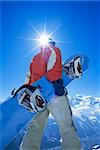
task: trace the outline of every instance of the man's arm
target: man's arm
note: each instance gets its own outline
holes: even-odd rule
[[[30,75],[30,71],[29,70],[26,74],[25,80],[25,84],[30,84],[30,77],[31,79]]]

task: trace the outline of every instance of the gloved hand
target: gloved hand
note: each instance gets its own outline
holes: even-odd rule
[[[58,80],[52,82],[55,90],[55,95],[60,96],[64,95],[65,93],[65,88],[63,84],[63,80],[62,79],[58,79]]]

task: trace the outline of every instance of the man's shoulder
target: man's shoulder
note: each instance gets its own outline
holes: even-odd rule
[[[41,54],[40,51],[39,53],[35,55],[32,59],[33,61],[39,58]]]
[[[58,47],[54,47],[54,49],[60,52],[60,48]]]

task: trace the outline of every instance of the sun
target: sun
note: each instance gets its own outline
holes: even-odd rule
[[[42,32],[40,31],[38,31],[40,30],[36,28],[30,21],[31,20],[27,20],[28,22],[28,23],[33,30],[34,33],[35,31],[36,35],[37,36],[34,36],[38,38],[31,38],[26,37],[25,39],[25,37],[21,37],[21,39],[28,40],[30,40],[35,43],[33,44],[36,45],[31,51],[33,51],[37,49],[42,45],[44,45],[42,46],[48,45],[49,39],[49,38],[54,39],[53,36],[58,29],[59,29],[61,25],[56,26],[56,28],[49,33],[47,31],[47,23],[44,23]],[[56,43],[56,40],[55,41]]]
[[[40,45],[44,45],[42,46],[48,45],[49,34],[48,36],[45,32],[44,34],[41,34],[38,40],[39,44]]]
[[[36,50],[38,50],[41,46],[45,47],[43,46],[49,46],[48,42],[49,44],[49,39],[53,39],[55,42],[56,43],[65,43],[69,41],[59,41],[54,39],[53,37],[56,32],[61,26],[61,24],[57,26],[55,26],[57,27],[53,29],[55,30],[52,30],[49,34],[47,31],[47,23],[44,23],[43,31],[42,32],[33,25],[30,21],[31,20],[27,20],[34,33],[36,33],[36,36],[34,36],[38,38],[21,37],[20,38],[20,39],[32,41],[33,45],[35,45],[24,57],[24,58],[28,56],[28,55],[32,53]]]

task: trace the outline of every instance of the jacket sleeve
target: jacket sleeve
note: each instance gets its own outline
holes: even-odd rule
[[[26,74],[25,80],[25,84],[30,84],[30,72],[29,70]]]
[[[26,80],[26,84],[31,84],[31,80],[32,68],[32,61],[30,64],[29,71],[27,72],[25,82]]]

